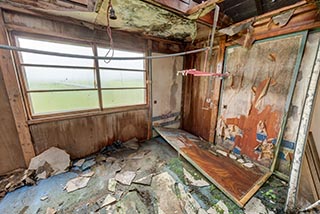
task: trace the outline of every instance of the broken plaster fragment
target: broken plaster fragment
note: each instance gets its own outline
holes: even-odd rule
[[[132,182],[134,183],[143,185],[147,185],[150,186],[152,181],[153,174],[149,174],[151,175],[148,175],[139,179],[138,179]]]
[[[49,207],[48,207],[46,211],[46,214],[56,214],[57,211],[53,208]]]
[[[136,175],[137,174],[133,171],[127,171],[120,173],[116,174],[115,179],[122,184],[130,186],[132,182]]]
[[[77,161],[72,165],[74,166],[81,167],[85,161],[85,159],[81,159]]]
[[[248,168],[250,168],[254,167],[254,164],[252,163],[246,163],[242,165],[246,167]]]
[[[75,191],[79,189],[81,189],[87,186],[88,183],[91,177],[84,177],[80,176],[78,177],[77,177],[73,179],[69,180],[64,188],[68,193]]]
[[[79,175],[82,177],[91,177],[96,173],[93,171],[92,171]]]
[[[195,179],[187,170],[183,168],[183,171],[185,176],[190,183],[191,185],[199,187],[209,186],[209,183],[202,179],[198,180]]]
[[[36,171],[41,167],[42,167],[47,163],[48,167],[50,167],[52,171],[49,175],[55,175],[60,174],[66,172],[68,168],[70,165],[70,155],[63,150],[60,149],[55,147],[52,147],[47,150],[36,156],[36,157],[32,158],[28,168],[30,170],[36,170]]]
[[[234,160],[238,159],[237,158],[235,155],[231,154],[229,154],[229,157]]]
[[[227,157],[227,152],[226,152],[222,150],[218,150],[220,149],[216,150],[216,152],[226,157]]]
[[[110,178],[108,181],[108,190],[111,192],[115,192],[116,188],[117,182],[115,178]]]
[[[243,164],[244,162],[244,160],[240,158],[241,159],[236,160],[240,163]]]
[[[278,23],[280,27],[281,27],[285,26],[289,21],[291,18],[294,12],[294,9],[290,10],[286,12],[280,14],[276,16],[272,17],[273,22],[277,25]]]
[[[44,196],[43,196],[39,199],[42,201],[44,201],[48,199],[48,196],[46,195]]]
[[[116,198],[109,194],[110,195],[107,195],[101,206],[101,208],[109,205],[117,201]]]

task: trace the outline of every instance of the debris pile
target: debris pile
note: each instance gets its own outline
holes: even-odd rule
[[[14,191],[14,190],[27,185],[34,185],[37,181],[69,171],[71,166],[71,170],[82,174],[70,181],[65,187],[67,192],[71,192],[81,188],[84,188],[88,183],[93,174],[88,173],[84,173],[97,163],[104,162],[114,162],[116,158],[106,156],[113,152],[120,151],[125,148],[133,150],[137,150],[139,147],[138,138],[134,138],[124,143],[119,140],[115,141],[114,143],[103,148],[98,154],[85,158],[74,161],[72,165],[70,159],[70,155],[66,152],[56,147],[51,147],[35,157],[31,159],[28,169],[22,169],[16,170],[6,175],[0,177],[0,199],[4,197],[6,193]],[[141,154],[137,154],[140,156],[132,158],[141,158]]]
[[[55,147],[51,147],[51,148],[45,151],[37,156],[32,158],[28,169],[24,170],[25,169],[17,170],[8,175],[3,176],[0,179],[0,199],[5,196],[6,193],[11,192],[23,186],[30,185],[34,185],[38,180],[45,179],[51,176],[57,175],[63,173],[67,171],[70,165],[70,155],[63,150],[59,149]]]

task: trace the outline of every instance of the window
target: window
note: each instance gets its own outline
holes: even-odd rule
[[[102,110],[108,108],[137,105],[146,104],[146,73],[144,60],[129,60],[123,61],[117,60],[112,60],[108,63],[103,60],[84,59],[54,56],[20,52],[19,56],[23,88],[26,96],[30,111],[32,116],[89,110]],[[16,40],[19,47],[56,52],[93,56],[97,52],[99,56],[103,56],[107,53],[108,49],[99,46],[95,52],[96,45],[84,45],[69,43],[64,43],[57,41],[50,41],[36,40],[31,38],[18,36]],[[114,56],[119,57],[143,57],[145,53],[132,52],[121,50],[114,50]]]

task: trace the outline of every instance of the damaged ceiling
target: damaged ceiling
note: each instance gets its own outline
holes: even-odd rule
[[[117,16],[117,20],[110,20],[110,26],[115,29],[123,31],[139,33],[143,35],[148,36],[180,41],[189,42],[201,37],[206,38],[203,34],[209,34],[211,27],[214,7],[216,2],[220,7],[220,14],[219,18],[218,29],[226,27],[231,24],[286,6],[293,4],[300,0],[264,0],[260,1],[256,0],[211,0],[207,1],[195,0],[175,0],[171,1],[159,0],[111,0],[112,4]],[[63,1],[59,0],[51,1],[39,0],[35,2],[30,0],[4,0],[4,2],[35,11],[56,16],[68,17],[80,21],[85,25],[94,28],[98,26],[107,26],[107,16],[108,0],[77,0]],[[201,2],[204,7],[195,9]],[[193,10],[197,10],[190,13]]]

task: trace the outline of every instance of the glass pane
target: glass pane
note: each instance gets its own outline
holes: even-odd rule
[[[145,72],[139,72],[123,71],[119,71],[107,70],[101,69],[100,72],[101,86],[104,88],[112,88],[133,87],[145,87]]]
[[[46,51],[73,54],[93,56],[93,51],[91,47],[75,45],[66,44],[55,42],[42,41],[24,38],[18,38],[19,47]],[[95,62],[91,59],[84,59],[64,57],[36,54],[24,52],[20,52],[22,57],[22,63],[31,64],[54,65],[59,65],[82,66],[86,66],[93,67]]]
[[[103,60],[99,60],[99,66],[102,67],[118,68],[131,69],[138,69],[143,70],[144,68],[144,62],[146,62],[142,59],[143,60],[112,60],[108,63],[107,63]],[[126,51],[114,50],[114,57],[143,57],[144,55],[145,54],[141,53]],[[107,53],[109,49],[103,48],[98,48],[98,56],[105,56]],[[111,56],[111,54],[107,55],[110,56]]]
[[[77,69],[51,68],[36,67],[32,67],[26,66],[28,67],[24,67],[26,74],[27,84],[29,90],[39,90],[44,89],[48,90],[55,89],[78,89],[95,88],[95,78],[93,70],[82,69]]]
[[[103,106],[105,108],[111,107],[126,106],[144,104],[146,103],[145,99],[146,95],[146,90],[144,89],[124,89],[122,90],[103,90],[102,92]]]
[[[34,114],[44,114],[49,113],[64,112],[78,110],[92,109],[99,108],[98,93],[97,91],[73,91],[69,92],[49,92],[33,93],[29,93]]]

